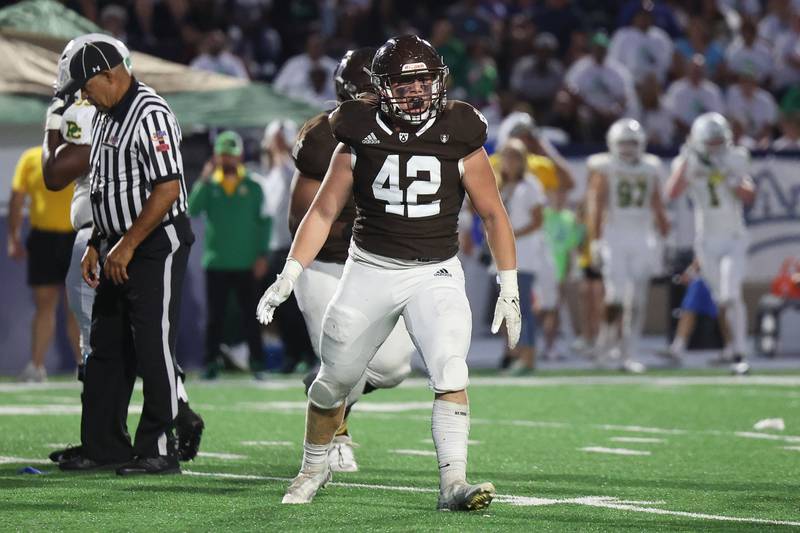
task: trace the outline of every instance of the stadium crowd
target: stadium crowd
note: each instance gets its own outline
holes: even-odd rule
[[[555,138],[597,143],[614,119],[630,115],[645,124],[651,146],[675,146],[696,116],[706,111],[728,111],[738,141],[753,149],[793,150],[800,146],[800,49],[800,3],[795,0],[609,0],[463,0],[452,2],[341,0],[336,1],[210,0],[132,0],[126,1],[69,0],[65,3],[94,21],[131,48],[204,69],[274,83],[277,89],[322,107],[335,99],[331,77],[337,58],[350,48],[379,45],[392,35],[411,33],[427,36],[451,70],[449,96],[467,101],[481,109],[493,125],[513,110],[530,110],[539,123],[559,129]]]

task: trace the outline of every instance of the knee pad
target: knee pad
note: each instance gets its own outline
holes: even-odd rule
[[[456,356],[452,356],[444,360],[440,368],[431,369],[431,382],[433,390],[437,393],[441,393],[457,391],[465,389],[468,384],[468,368],[464,358]]]
[[[333,409],[339,407],[344,401],[349,391],[343,391],[342,388],[323,380],[318,376],[312,383],[308,391],[308,397],[310,402],[320,409]]]
[[[323,322],[320,344],[320,359],[336,365],[346,364],[357,358],[365,348],[364,344],[366,340],[364,334],[370,323],[366,315],[359,310],[349,307],[331,305],[326,312]]]

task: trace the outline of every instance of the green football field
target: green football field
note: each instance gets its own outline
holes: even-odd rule
[[[665,374],[636,377],[609,375],[566,375],[562,373],[521,379],[476,377],[470,389],[472,420],[469,471],[471,481],[493,481],[499,494],[487,511],[468,514],[436,512],[437,470],[430,433],[430,394],[423,379],[411,379],[401,388],[367,395],[351,415],[351,431],[358,444],[359,473],[336,474],[332,483],[308,506],[282,506],[279,500],[300,462],[305,399],[296,379],[275,378],[267,383],[238,380],[188,384],[192,407],[204,416],[207,427],[199,458],[185,466],[182,476],[118,478],[112,473],[62,474],[45,457],[55,446],[77,441],[79,426],[78,385],[67,380],[40,386],[0,383],[0,531],[264,531],[268,530],[427,531],[800,531],[800,375],[767,375],[733,378],[717,374]],[[783,418],[786,430],[756,430],[753,425],[766,418]],[[134,427],[142,393],[136,390],[129,425]],[[17,473],[24,466],[39,468],[43,475]]]

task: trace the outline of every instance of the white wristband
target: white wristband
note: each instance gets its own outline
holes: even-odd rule
[[[285,264],[283,269],[280,275],[285,279],[289,279],[293,284],[297,279],[304,269],[300,262],[295,259],[291,257],[288,257]]]
[[[507,270],[498,271],[497,278],[500,285],[500,297],[511,298],[518,298],[519,294],[517,274],[517,269]]]

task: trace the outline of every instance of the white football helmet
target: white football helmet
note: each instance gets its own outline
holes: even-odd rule
[[[57,76],[54,82],[54,86],[57,96],[64,97],[64,93],[71,79],[69,71],[69,64],[74,54],[87,42],[95,42],[99,41],[106,42],[115,46],[119,52],[123,59],[123,64],[129,73],[132,68],[132,63],[130,57],[130,52],[124,43],[115,38],[105,34],[99,33],[90,33],[78,37],[69,41],[63,50],[59,58],[57,72]]]
[[[732,144],[732,133],[731,128],[727,120],[720,114],[716,112],[711,112],[703,114],[696,118],[691,127],[689,138],[689,146],[703,158],[709,160],[715,159],[724,155],[727,150]]]
[[[647,141],[645,133],[640,123],[634,119],[626,118],[618,120],[612,124],[607,133],[607,145],[609,150],[613,157],[626,163],[635,163],[639,161],[644,153]]]

